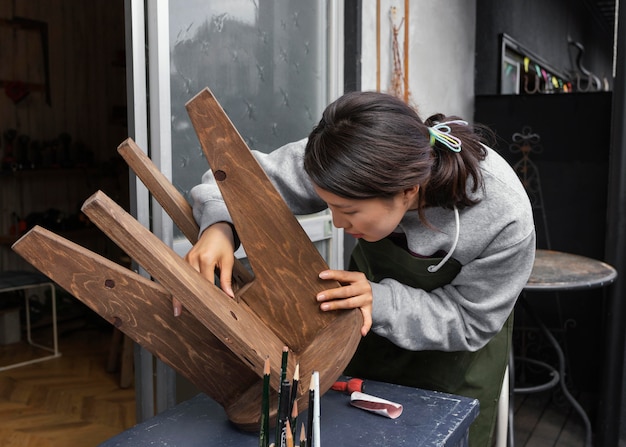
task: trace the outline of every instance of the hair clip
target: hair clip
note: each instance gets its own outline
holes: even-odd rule
[[[430,144],[432,148],[437,140],[453,152],[461,152],[461,140],[457,137],[450,135],[451,130],[449,124],[455,123],[456,124],[468,125],[467,121],[459,120],[454,120],[441,123],[438,123],[433,126],[428,128],[430,136]]]

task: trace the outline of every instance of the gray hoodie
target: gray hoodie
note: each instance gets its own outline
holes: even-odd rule
[[[425,215],[431,227],[420,222],[416,211],[408,211],[395,231],[406,234],[409,250],[415,254],[428,257],[440,252],[450,253],[462,266],[461,271],[450,284],[429,292],[408,286],[392,279],[384,279],[378,283],[371,283],[373,295],[372,331],[387,338],[400,347],[411,350],[476,351],[486,344],[502,328],[531,272],[535,251],[535,232],[531,206],[527,195],[516,174],[505,160],[492,149],[488,149],[488,155],[481,165],[485,187],[476,193],[480,201],[477,205],[459,210],[459,225],[456,224],[455,211],[441,208],[426,208]],[[303,215],[320,211],[326,208],[326,204],[317,196],[303,167],[302,161],[306,139],[282,147],[269,154],[254,151],[255,156],[294,214]],[[201,232],[216,221],[232,222],[210,170],[203,175],[202,183],[192,189],[193,211]]]

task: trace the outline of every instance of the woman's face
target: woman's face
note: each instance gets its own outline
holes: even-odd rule
[[[417,199],[419,187],[417,186],[399,193],[391,198],[376,198],[359,200],[355,199],[349,199],[341,197],[315,186],[316,192],[327,204],[332,213],[333,224],[338,228],[344,229],[346,233],[350,234],[356,238],[371,242],[379,241],[393,232],[405,214],[408,210],[417,208]]]

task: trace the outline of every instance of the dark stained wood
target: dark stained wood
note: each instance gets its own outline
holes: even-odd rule
[[[121,248],[140,264],[152,277],[165,287],[172,296],[176,296],[189,311],[235,354],[250,369],[256,373],[261,383],[265,358],[270,357],[272,371],[271,384],[275,390],[279,388],[282,347],[288,343],[286,339],[281,339],[243,302],[237,303],[205,278],[159,239],[102,192],[97,192],[83,204],[82,211],[106,234]],[[259,397],[257,409],[255,401],[246,399],[241,405],[246,409],[237,414],[230,413],[230,405],[235,404],[232,400],[223,404],[232,421],[246,426],[248,416],[255,419],[249,423],[254,424],[260,409],[261,387],[254,387],[252,394]],[[219,387],[221,393],[231,388],[232,377],[224,377]],[[293,374],[296,359],[291,355],[288,369],[289,375]],[[172,313],[171,304],[167,312]],[[243,415],[243,420],[238,419]]]
[[[227,182],[220,181],[220,187],[255,274],[245,286],[235,292],[239,300],[233,300],[194,269],[165,244],[102,192],[97,192],[84,202],[82,210],[99,228],[154,278],[159,285],[38,228],[31,230],[14,245],[14,250],[151,352],[176,369],[193,383],[223,405],[230,420],[243,429],[258,430],[264,361],[269,356],[271,367],[271,385],[274,395],[279,388],[282,346],[290,348],[287,376],[292,377],[296,362],[300,364],[300,376],[308,379],[315,370],[320,372],[320,392],[327,391],[349,362],[360,340],[361,315],[358,309],[325,313],[320,311],[314,296],[321,290],[338,286],[336,282],[319,280],[318,273],[328,267],[321,256],[269,180],[211,93],[206,89],[188,103],[187,107],[210,165],[226,172]],[[192,239],[196,237],[189,206],[137,152],[142,152],[128,140],[121,147],[134,149],[132,163],[145,179],[147,186]],[[306,379],[298,391],[298,407],[302,412],[309,405]],[[171,304],[172,295],[181,300],[185,310],[182,317],[174,319]],[[276,413],[276,399],[272,399],[272,416]]]
[[[134,141],[129,137],[118,148],[118,152],[125,160],[129,166],[140,179],[189,241],[194,244],[198,241],[199,228],[193,217],[192,208],[184,197],[172,183],[167,179]],[[235,259],[233,271],[234,286],[241,287],[253,279],[252,275],[239,260]]]
[[[309,377],[313,370],[320,371],[320,392],[327,391],[350,360],[360,340],[361,314],[358,309],[327,313],[321,311],[315,297],[318,292],[339,285],[336,281],[323,281],[318,276],[319,272],[328,268],[326,263],[252,154],[232,123],[209,89],[204,89],[185,105],[209,164],[214,173],[255,276],[254,280],[235,293],[274,331],[285,338],[290,349],[299,359],[301,377]]]
[[[117,150],[122,157],[176,224],[188,240],[194,245],[197,240],[199,228],[192,215],[192,208],[184,197],[168,179],[158,169],[150,159],[132,139],[128,138],[119,145]]]
[[[282,199],[217,101],[209,90],[205,89],[188,102],[186,107],[198,136],[204,152],[226,202],[234,224],[256,278],[249,286],[240,292],[240,297],[265,321],[281,334],[289,334],[289,347],[296,352],[302,352],[315,337],[321,328],[344,320],[344,340],[354,343],[362,317],[357,309],[340,315],[321,312],[315,296],[319,291],[339,286],[337,282],[320,280],[317,273],[329,268],[289,208]]]
[[[223,405],[232,400],[232,395],[242,394],[257,381],[256,374],[248,368],[203,325],[186,310],[177,318],[173,316],[171,301],[173,296],[162,286],[113,262],[95,254],[41,227],[35,227],[15,244],[13,249],[49,277],[139,344],[147,349]],[[228,389],[222,386],[226,377],[231,377],[232,384]]]

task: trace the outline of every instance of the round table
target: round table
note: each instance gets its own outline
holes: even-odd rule
[[[594,259],[583,256],[551,250],[539,249],[536,252],[533,270],[525,288],[526,291],[559,291],[585,289],[603,287],[612,283],[617,278],[617,271],[610,265]]]
[[[578,290],[606,287],[615,281],[618,272],[610,265],[598,260],[583,256],[551,250],[537,249],[534,264],[531,274],[523,291],[534,292],[552,292]],[[557,340],[541,320],[522,294],[518,301],[537,323],[544,334],[557,353],[559,365],[558,371],[549,365],[530,359],[524,359],[545,367],[552,372],[553,378],[548,383],[528,388],[514,388],[514,381],[513,374],[511,374],[511,389],[519,393],[529,393],[541,391],[551,388],[559,383],[565,396],[584,421],[586,433],[585,446],[590,447],[592,435],[590,420],[584,410],[567,389],[565,382],[565,358],[562,350]]]

